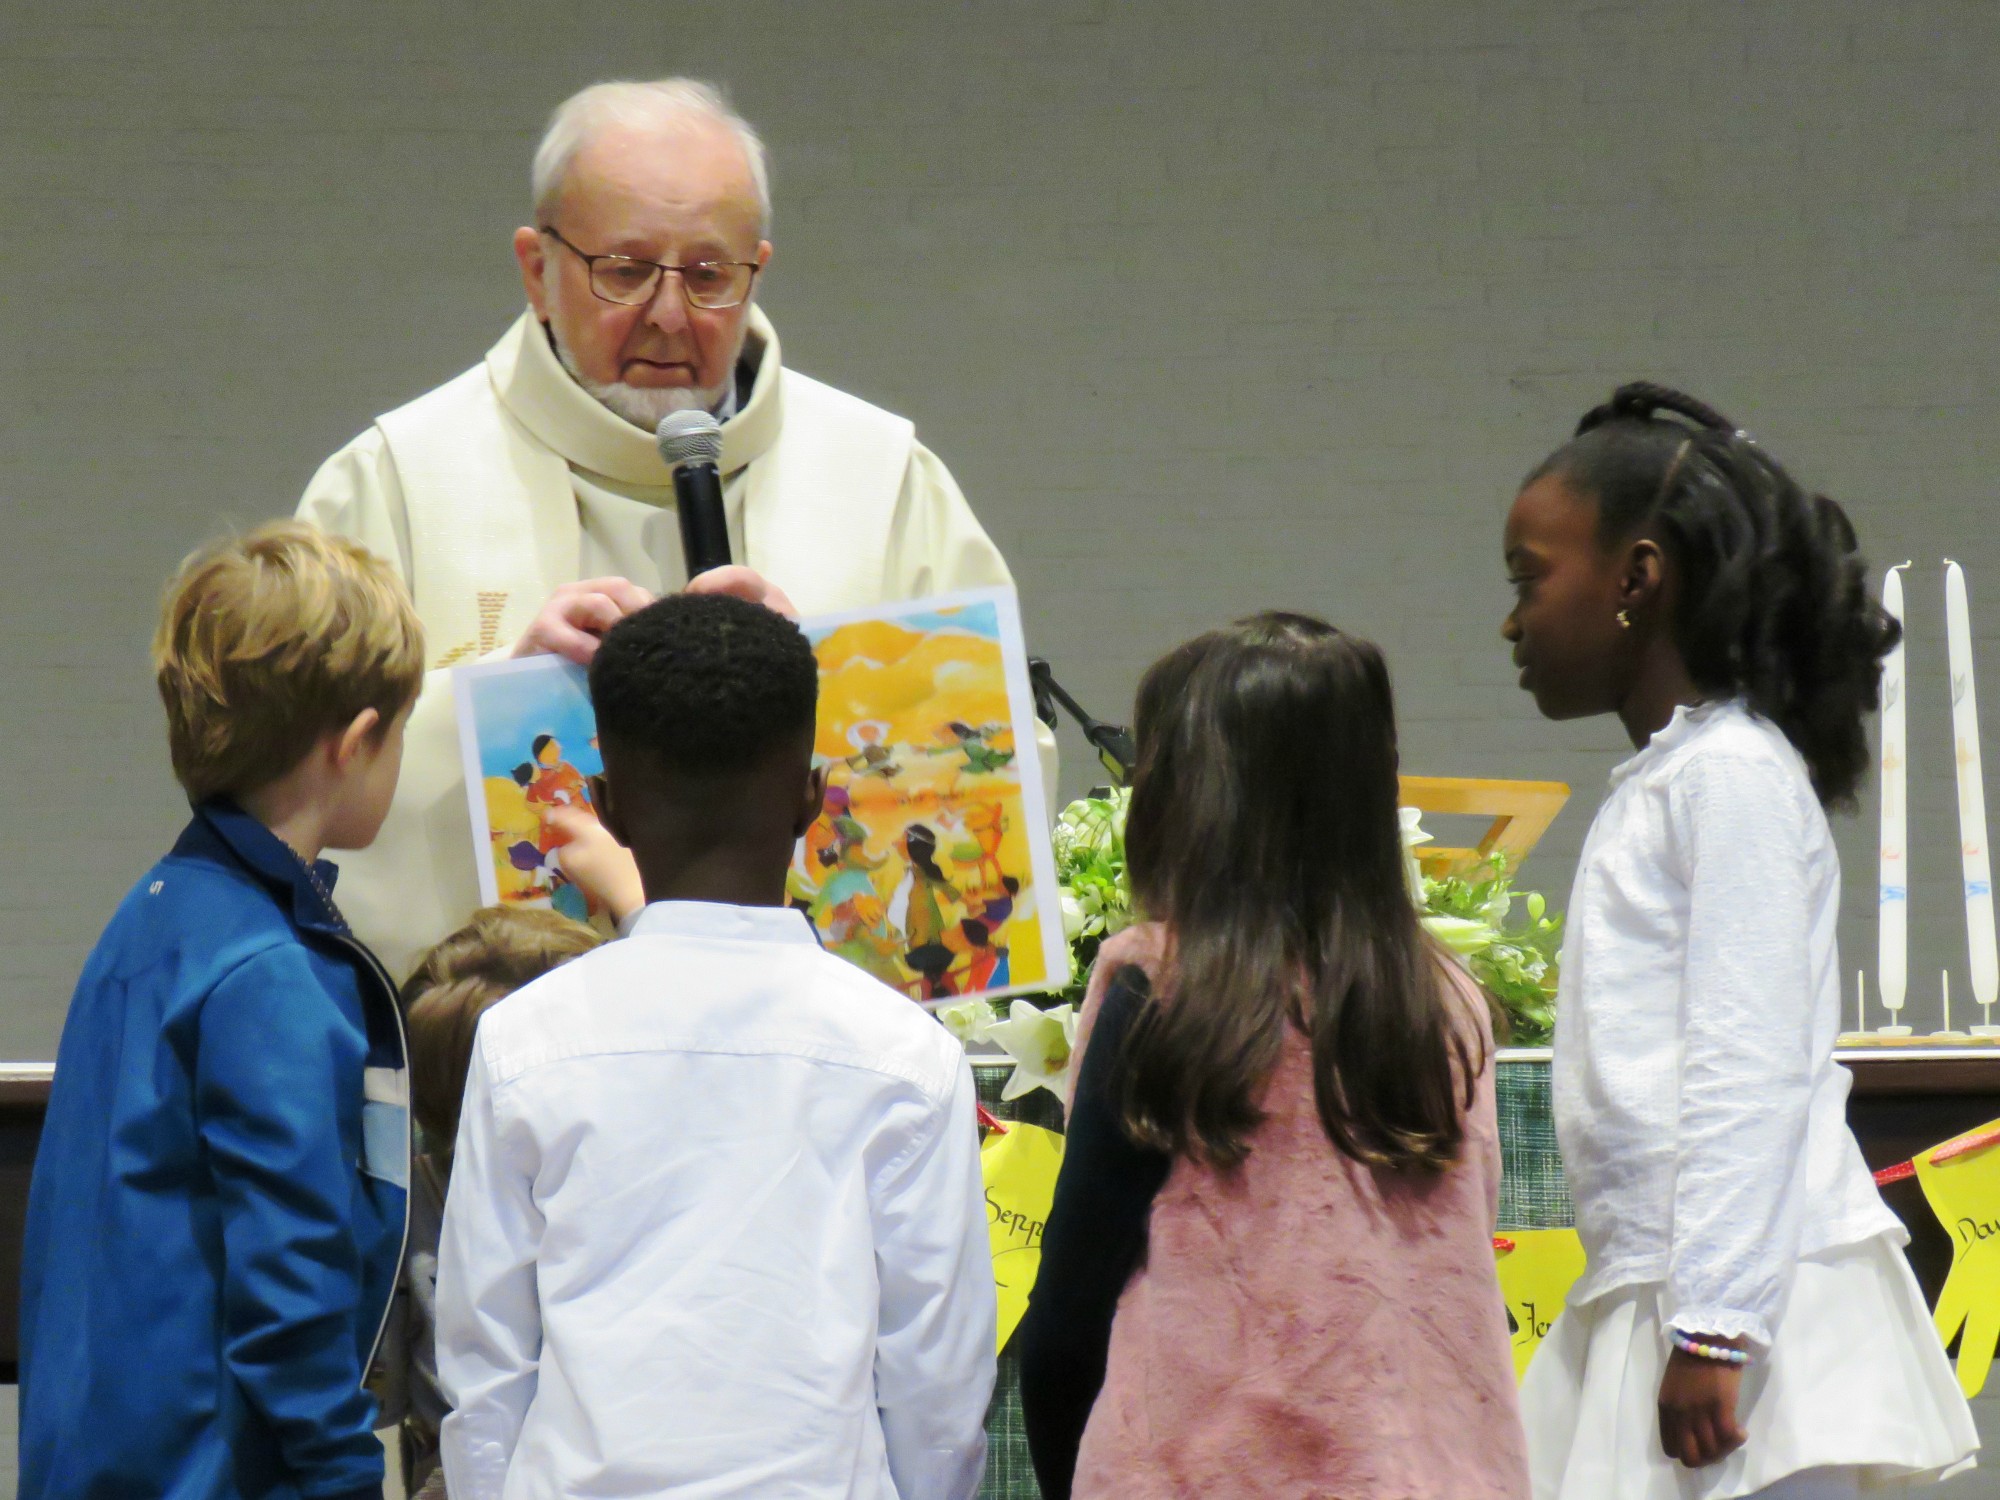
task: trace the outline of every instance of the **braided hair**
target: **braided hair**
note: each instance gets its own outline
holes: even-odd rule
[[[1705,693],[1743,696],[1753,711],[1775,724],[1801,754],[1823,806],[1851,806],[1870,759],[1862,717],[1877,707],[1882,659],[1901,638],[1901,626],[1868,591],[1855,533],[1844,511],[1826,496],[1808,493],[1749,435],[1711,407],[1671,388],[1642,382],[1625,385],[1583,417],[1572,440],[1543,463],[1527,482],[1553,474],[1596,498],[1600,539],[1606,546],[1647,534],[1660,544],[1679,571],[1681,588],[1672,630],[1689,675]]]

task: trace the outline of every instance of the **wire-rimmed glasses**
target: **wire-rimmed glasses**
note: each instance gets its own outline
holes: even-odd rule
[[[749,298],[759,266],[749,262],[698,261],[681,265],[664,264],[617,254],[592,254],[579,249],[551,225],[544,224],[540,229],[584,261],[592,293],[600,299],[618,305],[643,305],[653,300],[663,276],[670,271],[678,275],[684,297],[691,306],[715,311],[739,306]]]

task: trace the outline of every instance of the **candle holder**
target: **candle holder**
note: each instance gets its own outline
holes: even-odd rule
[[[1899,992],[1892,997],[1886,990],[1880,997],[1882,1006],[1888,1013],[1888,1020],[1871,1034],[1885,1038],[1907,1038],[1914,1034],[1912,1026],[1901,1023],[1901,1014],[1905,1000]]]
[[[1952,1029],[1951,1025],[1949,971],[1941,971],[1941,993],[1943,1029],[1931,1034],[1934,1038],[1948,1040],[1959,1040],[1968,1039],[1968,1033]]]

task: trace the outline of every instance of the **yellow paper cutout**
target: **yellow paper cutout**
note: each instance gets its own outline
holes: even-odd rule
[[[982,1145],[981,1158],[998,1306],[997,1350],[1003,1350],[1022,1317],[1039,1269],[1043,1234],[1063,1153],[1063,1137],[1055,1132],[1029,1124],[1008,1121],[1004,1133],[991,1133]]]
[[[1502,1230],[1498,1237],[1512,1243],[1513,1249],[1496,1248],[1497,1268],[1504,1299],[1515,1327],[1511,1335],[1517,1380],[1524,1375],[1533,1354],[1563,1308],[1568,1291],[1584,1273],[1585,1253],[1574,1229]]]
[[[1947,1348],[1956,1334],[1960,1340],[1955,1370],[1961,1389],[1969,1398],[1981,1393],[2000,1340],[2000,1151],[1987,1147],[1954,1155],[1952,1148],[1964,1138],[1958,1136],[1913,1158],[1918,1180],[1933,1212],[1953,1239],[1953,1261],[1934,1313],[1934,1326]]]

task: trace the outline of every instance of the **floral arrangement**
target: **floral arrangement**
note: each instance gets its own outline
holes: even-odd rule
[[[1418,809],[1401,808],[1406,863],[1425,929],[1462,958],[1474,978],[1499,1005],[1509,1025],[1505,1043],[1519,1047],[1547,1046],[1552,1038],[1562,918],[1548,914],[1546,899],[1538,892],[1515,892],[1505,856],[1496,853],[1469,875],[1438,878],[1422,875],[1415,854],[1416,847],[1431,837],[1421,829]],[[1517,896],[1524,908],[1526,923],[1509,928],[1508,923]]]
[[[1072,955],[1072,979],[1047,1008],[1017,998],[1002,1009],[986,1001],[967,1001],[941,1010],[940,1019],[963,1044],[992,1043],[1007,1053],[1016,1065],[1001,1097],[1011,1100],[1041,1086],[1066,1098],[1077,1011],[1099,944],[1134,921],[1123,834],[1131,793],[1123,788],[1073,801],[1059,814],[1053,837],[1064,924]],[[1504,856],[1496,855],[1470,874],[1438,878],[1422,874],[1415,850],[1431,836],[1422,829],[1418,809],[1401,808],[1407,877],[1425,929],[1459,956],[1507,1017],[1511,1046],[1546,1046],[1552,1035],[1561,917],[1549,915],[1542,894],[1515,891]],[[1509,925],[1517,898],[1525,911],[1526,922]]]

